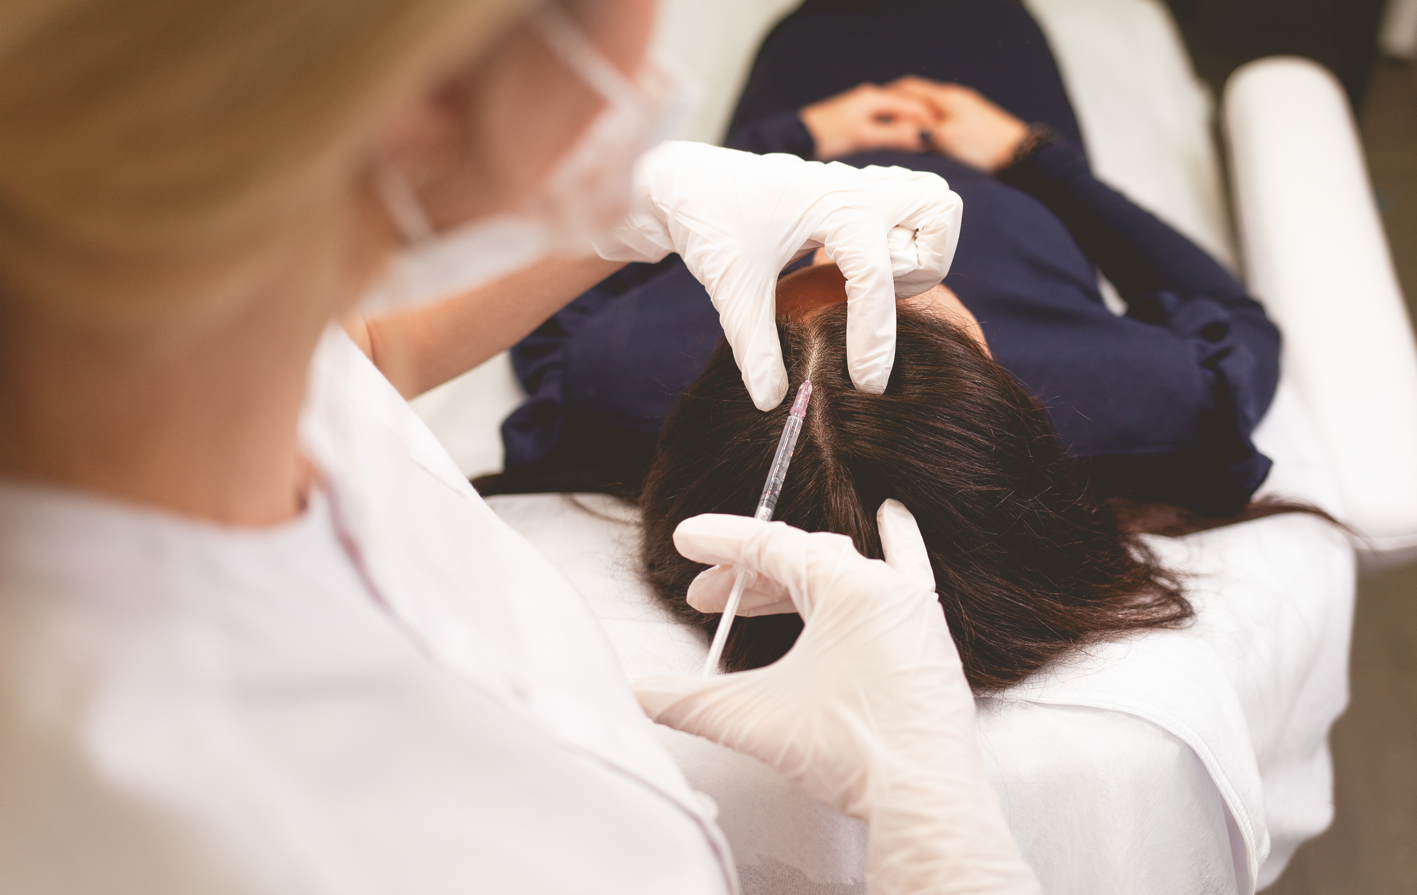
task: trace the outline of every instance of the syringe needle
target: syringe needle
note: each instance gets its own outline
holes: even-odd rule
[[[762,521],[771,521],[812,393],[811,381],[804,381],[797,392],[770,468],[754,517]],[[710,647],[703,671],[703,676],[709,676],[716,670],[746,587],[755,575],[749,570],[739,568],[735,576],[734,583]]]

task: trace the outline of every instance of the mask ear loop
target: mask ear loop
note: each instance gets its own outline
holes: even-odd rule
[[[436,231],[403,172],[389,160],[381,158],[375,167],[375,187],[385,211],[407,246],[417,246],[430,242],[436,235]]]
[[[402,239],[406,251],[433,242],[437,234],[407,179],[399,168],[382,155],[375,164],[374,177],[375,190],[386,214]],[[371,307],[377,310],[382,306],[395,307],[406,303],[409,283],[396,261],[388,274],[383,294]]]
[[[539,7],[528,15],[530,22],[551,50],[574,72],[612,104],[643,107],[645,103],[642,92],[634,82],[613,65],[561,8],[552,2]]]

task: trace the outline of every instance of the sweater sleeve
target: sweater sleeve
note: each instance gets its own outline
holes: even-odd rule
[[[1186,295],[1205,295],[1235,307],[1253,305],[1240,283],[1203,250],[1163,222],[1093,176],[1081,151],[1073,144],[1057,139],[1043,144],[1021,162],[999,173],[999,179],[1023,190],[1040,200],[1066,225],[1086,255],[1100,268],[1125,299],[1163,289]]]
[[[1000,173],[1000,179],[1033,195],[1061,220],[1085,254],[1115,286],[1128,305],[1127,317],[1164,328],[1189,345],[1210,396],[1211,407],[1200,447],[1215,475],[1232,486],[1229,498],[1215,501],[1217,509],[1242,504],[1264,479],[1271,463],[1253,447],[1250,437],[1271,402],[1278,383],[1280,335],[1260,305],[1228,271],[1194,243],[1092,175],[1080,150],[1069,142],[1057,141],[1043,144],[1022,162]]]
[[[785,112],[745,122],[732,130],[725,141],[726,147],[759,154],[784,153],[795,155],[807,160],[812,160],[816,150],[814,138],[796,112]]]

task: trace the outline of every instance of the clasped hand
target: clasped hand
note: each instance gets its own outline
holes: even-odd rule
[[[815,141],[817,159],[830,160],[865,151],[888,149],[915,152],[934,150],[992,174],[1008,164],[1027,131],[1027,125],[971,88],[907,75],[884,86],[865,84],[802,108],[799,116]]]

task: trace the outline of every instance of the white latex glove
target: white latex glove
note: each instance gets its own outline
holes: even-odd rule
[[[760,758],[834,808],[870,822],[866,887],[872,895],[912,893],[1036,893],[1042,890],[1015,846],[980,760],[974,725],[974,702],[937,598],[927,553],[915,521],[902,504],[888,499],[877,512],[887,561],[865,560],[845,536],[801,530],[740,516],[706,515],[685,520],[675,532],[676,547],[691,560],[746,567],[788,593],[805,621],[804,630],[788,654],[767,668],[714,677],[658,676],[634,685],[641,704],[654,720]]]
[[[648,153],[638,162],[630,214],[593,245],[606,260],[656,262],[675,251],[710,293],[754,404],[765,411],[782,403],[788,382],[776,330],[775,291],[780,270],[793,260],[822,246],[847,278],[848,310],[847,352],[849,373],[856,388],[875,393],[884,392],[895,356],[895,299],[914,296],[938,284],[948,271],[958,240],[963,201],[935,174],[875,166],[859,169],[837,163],[808,162],[788,154],[757,155],[698,143],[666,141]]]

